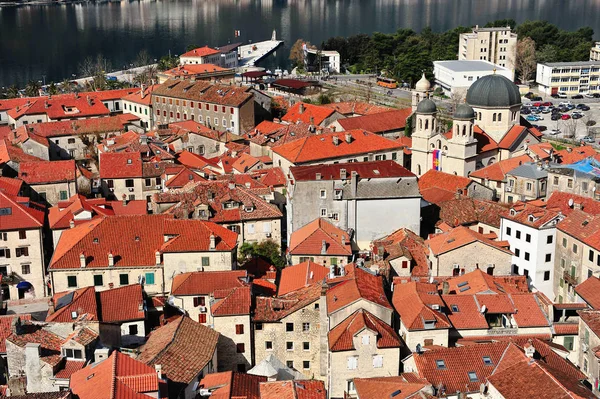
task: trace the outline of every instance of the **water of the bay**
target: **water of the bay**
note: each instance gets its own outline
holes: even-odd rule
[[[59,81],[78,72],[78,64],[86,57],[101,54],[110,60],[114,69],[121,69],[134,61],[138,52],[145,48],[154,59],[168,53],[181,54],[189,44],[216,46],[239,41],[257,41],[269,39],[274,28],[287,45],[264,61],[263,66],[287,68],[289,48],[299,37],[316,44],[332,36],[380,31],[388,33],[406,27],[419,31],[429,25],[437,32],[461,25],[466,26],[485,23],[492,20],[510,18],[520,22],[530,19],[545,19],[565,29],[574,30],[583,26],[591,26],[600,38],[600,0],[290,0],[123,0],[119,2],[71,4],[35,5],[0,8],[0,87],[14,84],[23,85],[29,80]],[[234,38],[234,30],[241,31],[241,39]]]

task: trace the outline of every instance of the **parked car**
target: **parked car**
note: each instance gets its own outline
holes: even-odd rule
[[[527,120],[531,122],[534,122],[540,120],[540,119],[541,118],[536,115],[529,115],[526,117],[526,121]]]
[[[530,99],[533,101],[540,101],[544,100],[541,98],[543,97],[537,96]]]
[[[584,96],[587,98],[594,98],[594,95],[590,93],[586,93]]]
[[[563,101],[565,102],[561,102],[560,101],[559,106],[565,106],[572,105],[572,102],[570,101]]]
[[[547,130],[547,127],[543,125],[537,125],[536,128],[541,132],[543,132]]]
[[[541,107],[542,105],[542,103],[540,102],[534,102],[532,105],[532,106],[538,108],[536,107]]]
[[[588,143],[594,143],[594,138],[590,136],[586,136],[582,138],[582,141]]]
[[[581,109],[580,107],[581,111],[589,111],[590,109],[591,108],[587,105],[584,105]]]
[[[552,135],[557,135],[561,133],[560,129],[553,129],[549,131],[549,134]]]
[[[528,99],[530,99],[536,95],[532,92],[529,92],[525,94],[524,97]]]
[[[594,93],[593,96],[595,98],[600,98],[600,93]]]
[[[556,92],[555,94],[551,94],[551,97],[554,98],[559,98],[559,96]]]
[[[570,98],[575,99],[580,99],[584,98],[583,95],[579,94],[575,95],[574,95]]]
[[[527,115],[531,114],[531,110],[529,108],[525,108],[521,110],[521,114],[523,115]]]
[[[562,120],[567,120],[571,119],[571,116],[568,114],[563,114],[561,117]]]
[[[562,118],[562,114],[558,113],[554,114],[551,115],[551,120],[556,121],[561,119]]]
[[[584,116],[583,114],[578,112],[574,112],[572,115],[572,118],[575,119],[579,119],[583,117]]]
[[[555,94],[559,97],[557,98],[567,98],[567,97],[566,93],[561,92],[557,92],[557,94]]]
[[[581,109],[582,107],[586,106],[585,104],[581,103],[579,104],[577,104],[576,107],[577,109]]]
[[[552,111],[551,108],[547,107],[545,107],[542,109],[542,113],[547,114],[551,112]]]
[[[545,102],[541,104],[545,107],[548,107],[553,106],[553,103],[551,102]]]

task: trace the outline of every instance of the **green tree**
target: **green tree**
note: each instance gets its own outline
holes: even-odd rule
[[[25,95],[28,97],[35,97],[39,96],[39,92],[42,86],[39,82],[34,80],[30,80],[27,84],[25,88]]]
[[[304,53],[303,48],[305,43],[307,47],[314,47],[308,42],[306,42],[302,39],[298,39],[291,47],[289,59],[293,62],[295,66],[299,68],[303,68],[304,64]]]
[[[193,44],[191,44],[186,47],[186,52],[188,52],[200,47],[200,46]]]
[[[516,65],[516,69],[521,79],[524,83],[531,79],[532,76],[536,69],[537,64],[536,59],[535,42],[529,37],[525,37],[525,38],[518,40],[517,47],[515,65]]]
[[[19,91],[16,85],[9,86],[6,92],[6,97],[10,99],[19,97]]]
[[[59,93],[59,89],[55,83],[53,82],[52,82],[48,85],[47,90],[48,94],[53,95],[55,95]]]
[[[499,19],[501,20],[497,20],[489,22],[485,25],[486,28],[491,27],[506,27],[508,26],[514,29],[516,25],[516,21],[513,19]]]
[[[169,55],[164,55],[166,56],[161,57],[158,63],[158,71],[163,71],[171,69],[177,67],[179,64],[179,57],[177,57]]]
[[[239,248],[238,253],[239,258],[238,261],[241,264],[254,257],[262,257],[266,259],[278,268],[283,268],[285,265],[285,260],[281,254],[281,249],[279,245],[272,240],[267,240],[259,243],[252,243],[246,242]]]

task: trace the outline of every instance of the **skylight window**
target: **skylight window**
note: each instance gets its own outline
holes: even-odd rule
[[[460,292],[464,292],[470,289],[470,288],[469,286],[465,286],[465,287],[460,288],[459,292],[460,290]]]
[[[488,356],[484,356],[483,359],[483,361],[486,366],[493,365],[493,363],[490,357]]]
[[[436,363],[437,369],[443,370],[446,369],[445,361],[443,360],[436,360]]]
[[[475,372],[468,372],[468,374],[470,382],[477,382],[478,380],[478,378]]]
[[[457,305],[451,305],[452,312],[459,312],[459,309]]]
[[[458,287],[462,287],[468,284],[468,283],[469,282],[466,281],[462,282],[457,285]]]

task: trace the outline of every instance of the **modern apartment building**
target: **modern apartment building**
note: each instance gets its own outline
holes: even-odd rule
[[[590,61],[596,61],[596,62],[600,61],[600,42],[595,42],[593,47],[590,50]]]
[[[536,81],[538,84],[539,90],[547,94],[564,93],[568,95],[592,93],[600,93],[600,61],[579,61],[575,62],[539,63],[537,65]]]
[[[488,61],[505,68],[513,70],[515,69],[517,34],[512,32],[510,27],[479,28],[477,25],[472,32],[461,34],[459,40],[459,47],[458,60],[477,60]]]

